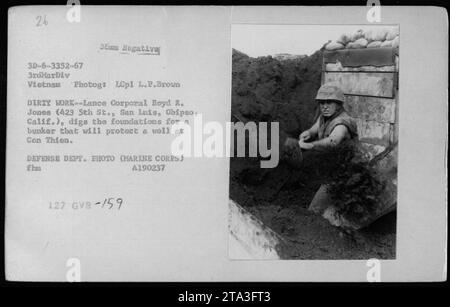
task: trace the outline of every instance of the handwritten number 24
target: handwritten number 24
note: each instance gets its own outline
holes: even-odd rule
[[[47,20],[46,15],[39,15],[37,16],[36,17],[36,27],[40,27],[49,25]]]

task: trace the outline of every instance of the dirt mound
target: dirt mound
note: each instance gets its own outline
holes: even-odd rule
[[[309,57],[281,60],[277,60],[271,56],[252,58],[237,50],[233,50],[232,93],[232,112],[240,117],[257,122],[262,121],[280,121],[280,131],[297,138],[299,133],[311,125],[316,113],[315,95],[320,86],[321,72],[322,51],[318,51]]]
[[[315,119],[317,106],[315,97],[321,81],[322,50],[320,50],[308,57],[278,60],[270,56],[253,58],[237,50],[233,50],[232,95],[232,121],[279,122],[280,128],[279,144],[283,144],[287,136],[297,138],[302,131],[310,127]],[[232,158],[231,163],[231,196],[236,198],[243,205],[252,205],[252,196],[247,195],[255,195],[255,201],[259,204],[273,201],[278,193],[287,186],[299,184],[297,179],[302,173],[309,182],[314,181],[310,174],[295,172],[283,161],[274,169],[261,169],[258,160],[254,158]],[[234,184],[248,190],[244,193],[233,188]],[[317,183],[311,189],[317,188]],[[236,195],[244,195],[242,198]]]

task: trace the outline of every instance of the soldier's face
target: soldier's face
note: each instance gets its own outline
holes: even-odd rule
[[[339,104],[333,101],[330,101],[324,100],[319,102],[321,114],[325,117],[330,117],[332,116],[339,110],[340,106]]]

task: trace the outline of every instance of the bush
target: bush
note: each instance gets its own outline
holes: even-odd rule
[[[351,221],[360,221],[374,212],[379,204],[380,198],[384,185],[380,180],[377,171],[369,162],[362,147],[357,143],[349,143],[342,146],[334,148],[320,154],[320,172],[324,182],[329,188],[329,192],[334,200],[337,211]]]

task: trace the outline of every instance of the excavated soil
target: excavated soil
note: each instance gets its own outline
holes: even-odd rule
[[[244,207],[285,239],[286,244],[280,245],[278,251],[283,259],[366,259],[370,258],[387,259],[395,259],[396,213],[388,214],[364,229],[348,233],[331,225],[327,220],[307,210],[310,203],[322,180],[314,166],[318,163],[312,158],[306,160],[302,169],[294,168],[284,161],[280,161],[279,165],[272,169],[262,169],[258,158],[230,158],[230,198]],[[309,57],[298,59],[280,60],[269,57],[252,58],[233,49],[233,82],[232,105],[233,121],[280,121],[280,144],[283,144],[286,137],[298,137],[299,133],[310,126],[313,122],[317,113],[314,97],[320,85],[322,54],[321,49]]]

